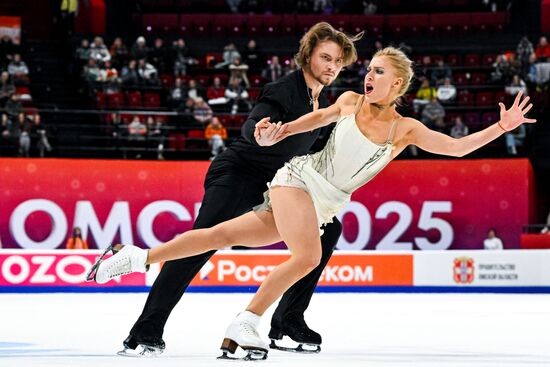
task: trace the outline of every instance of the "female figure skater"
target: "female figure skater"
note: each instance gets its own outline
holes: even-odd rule
[[[345,91],[332,106],[312,112],[286,124],[270,123],[266,117],[256,124],[255,137],[260,145],[272,145],[290,135],[306,132],[338,121],[324,149],[315,154],[295,157],[278,170],[265,195],[265,202],[248,213],[210,228],[189,231],[153,249],[147,250],[132,246],[112,245],[106,252],[112,250],[116,254],[104,261],[97,259],[94,280],[99,283],[104,283],[117,276],[137,271],[146,272],[148,264],[186,257],[234,245],[257,247],[284,240],[292,256],[273,270],[262,284],[245,311],[240,313],[227,329],[222,348],[224,355],[235,352],[237,346],[249,351],[248,359],[266,359],[268,346],[259,336],[257,330],[261,315],[290,286],[318,265],[321,255],[320,226],[328,221],[348,203],[352,192],[368,182],[407,146],[413,144],[432,153],[461,157],[481,147],[525,122],[532,123],[537,121],[523,116],[532,108],[532,104],[527,105],[530,97],[522,98],[521,91],[508,111],[500,102],[500,120],[482,131],[457,139],[431,130],[415,119],[401,116],[396,111],[396,102],[407,90],[413,75],[410,61],[404,53],[397,49],[390,47],[377,51],[371,62],[364,80],[364,95]]]

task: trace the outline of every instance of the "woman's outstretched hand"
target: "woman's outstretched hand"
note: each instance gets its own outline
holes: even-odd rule
[[[286,130],[286,125],[283,125],[281,121],[277,123],[269,123],[269,116],[256,123],[255,127],[254,136],[259,146],[270,146],[275,144],[286,137],[284,133]]]
[[[523,93],[521,90],[517,95],[512,106],[507,111],[504,103],[499,103],[500,109],[500,125],[504,130],[509,131],[513,130],[523,123],[535,123],[537,119],[531,119],[524,116],[530,111],[533,106],[532,102],[527,105],[530,99],[528,96],[522,99]]]

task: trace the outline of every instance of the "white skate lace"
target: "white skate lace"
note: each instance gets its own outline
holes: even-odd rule
[[[240,325],[244,330],[247,334],[252,335],[259,338],[259,334],[255,328],[250,324],[246,322],[241,322]]]
[[[131,273],[132,273],[130,260],[128,256],[124,256],[111,263],[109,267],[106,270],[106,272],[109,276],[109,278],[113,278],[119,276],[125,275]]]

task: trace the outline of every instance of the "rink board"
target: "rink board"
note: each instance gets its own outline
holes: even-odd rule
[[[317,290],[321,292],[473,292],[550,293],[550,250],[509,250],[503,251],[408,251],[395,252],[336,251],[322,274]],[[76,250],[5,250],[0,250],[0,292],[140,292],[149,290],[160,270],[160,265],[153,265],[147,274],[133,274],[113,280],[103,285],[84,281],[85,274],[101,251],[95,250],[82,251]],[[189,287],[190,292],[254,292],[272,269],[290,256],[285,250],[257,251],[233,250],[219,252],[206,263]]]

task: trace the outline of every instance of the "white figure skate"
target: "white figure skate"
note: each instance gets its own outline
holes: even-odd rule
[[[249,311],[245,311],[237,315],[236,319],[231,323],[226,332],[221,348],[223,354],[217,359],[244,360],[266,360],[269,347],[267,343],[262,340],[259,335],[257,329],[261,318]],[[229,354],[235,354],[238,346],[248,354],[241,358],[227,355]]]
[[[120,245],[110,245],[96,261],[88,273],[86,279],[89,281],[93,280],[100,284],[104,284],[115,277],[135,272],[139,272],[144,273],[149,269],[149,265],[146,265],[148,251],[134,246],[126,246],[118,244]],[[103,259],[111,250],[114,255],[104,261]]]

